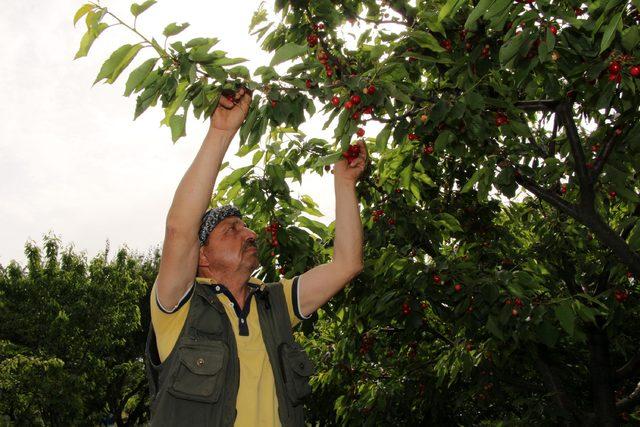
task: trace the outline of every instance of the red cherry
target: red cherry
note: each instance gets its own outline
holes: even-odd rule
[[[320,30],[324,30],[325,29],[325,25],[323,23],[319,23],[318,25],[318,29]]]
[[[388,224],[391,225],[395,225],[396,222],[395,219],[392,218],[388,220]]]
[[[439,44],[448,51],[451,50],[452,46],[452,44],[450,40],[446,39]]]
[[[325,171],[329,171],[331,169],[330,166],[331,165],[325,165],[324,167]]]
[[[462,289],[462,285],[460,284],[456,284],[454,287],[455,292],[460,292]]]
[[[277,101],[273,100],[271,100],[270,103],[271,103],[271,107],[276,107],[277,105]]]
[[[356,111],[352,114],[352,118],[355,120],[359,120],[360,118],[361,113],[360,111]]]
[[[359,95],[355,94],[353,95],[352,95],[350,99],[353,104],[356,105],[360,103],[361,101],[361,97]]]
[[[373,94],[375,93],[376,89],[376,87],[372,84],[367,88],[368,90],[368,94],[372,95]]]
[[[629,272],[626,273],[627,278],[631,278],[633,277],[633,273],[629,271]]]
[[[433,153],[433,147],[429,145],[428,145],[424,147],[423,152],[425,154],[429,154]]]
[[[511,299],[507,298],[504,302],[505,305],[511,305],[512,301],[511,303]]]
[[[622,129],[620,128],[616,128],[614,132],[616,136],[620,136],[622,133]]]
[[[513,308],[511,312],[511,314],[513,317],[517,317],[519,315],[519,311],[515,308]]]
[[[328,60],[328,56],[326,52],[325,51],[321,51],[318,55],[318,60],[322,63],[326,63]]]
[[[616,74],[620,73],[621,69],[621,66],[619,62],[618,61],[614,61],[610,64],[609,69],[610,73],[615,74]]]
[[[439,275],[433,275],[433,279],[436,284],[440,284],[441,283],[441,279]]]
[[[364,108],[362,112],[364,114],[372,114],[373,112],[373,108],[372,106],[368,106]]]
[[[409,133],[408,135],[408,139],[412,141],[418,139],[418,136],[414,133]]]
[[[562,184],[561,188],[561,192],[564,194],[566,194],[567,190],[567,186],[566,184]]]
[[[617,195],[618,194],[614,191],[610,191],[609,194],[609,195],[611,198],[615,198]]]
[[[622,75],[619,73],[610,73],[609,77],[609,81],[615,81],[619,83],[620,81],[621,83]]]
[[[584,12],[581,8],[574,8],[575,15],[577,16],[581,16]]]
[[[349,109],[351,109],[353,105],[353,103],[349,100],[350,101],[346,101],[344,105],[344,108]]]
[[[558,30],[556,29],[558,28],[553,25],[549,27],[550,30],[553,35],[557,35]]]
[[[333,96],[331,100],[331,102],[334,107],[338,107],[340,103],[340,98],[337,96]]]
[[[316,45],[318,41],[318,37],[316,34],[312,33],[307,36],[307,41],[309,45],[310,46],[312,47]]]
[[[508,123],[508,118],[503,114],[501,113],[496,116],[495,121],[496,126],[498,126],[498,127]]]
[[[311,80],[307,79],[305,83],[305,84],[308,89],[311,88],[312,84]]]
[[[333,70],[329,68],[330,69],[326,69],[326,73],[327,77],[331,77],[333,74]]]
[[[630,72],[631,76],[636,77],[640,77],[640,65],[635,65],[631,67],[630,68]]]
[[[395,191],[396,193],[400,193],[403,191],[399,188],[396,188]]]
[[[362,128],[358,128],[356,133],[358,137],[363,137],[365,133],[365,130]]]
[[[271,256],[275,256],[275,252],[273,251],[271,251]]]

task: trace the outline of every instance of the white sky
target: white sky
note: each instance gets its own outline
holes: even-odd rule
[[[0,65],[3,101],[0,105],[0,233],[0,264],[7,265],[12,258],[25,266],[24,244],[31,239],[42,248],[44,234],[53,233],[61,239],[63,248],[72,244],[76,251],[85,251],[89,259],[103,251],[108,238],[111,259],[122,245],[142,253],[162,245],[166,216],[178,183],[196,155],[208,128],[208,118],[197,120],[189,110],[186,135],[173,145],[169,127],[158,125],[164,116],[160,102],[133,121],[136,94],[122,96],[129,72],[152,54],[151,48],[144,49],[113,85],[99,83],[91,87],[102,64],[115,49],[123,44],[138,42],[137,35],[121,25],[107,28],[94,43],[87,57],[73,60],[86,26],[83,18],[73,27],[73,14],[85,1],[0,0],[0,35],[3,59]],[[245,65],[251,70],[270,61],[271,55],[261,51],[253,36],[248,35],[248,24],[259,1],[243,1],[231,10],[220,7],[229,3],[206,0],[184,0],[180,2],[161,0],[137,18],[138,31],[163,43],[162,29],[170,22],[190,22],[190,27],[168,41],[187,40],[196,37],[219,37],[218,48],[229,52],[228,56],[249,58]],[[317,202],[325,217],[317,219],[328,225],[334,218],[333,174],[323,176],[305,175],[301,189],[297,182],[290,184],[293,198],[307,193]],[[130,1],[104,1],[100,3],[131,25],[134,20],[129,11]],[[234,159],[239,144],[236,136],[225,158],[233,168],[250,163],[251,155]],[[324,120],[314,120],[302,129],[311,137],[330,138],[334,130],[320,131]],[[218,182],[232,170],[227,167],[218,177]],[[266,5],[267,10],[273,11],[270,0]],[[106,17],[104,22],[112,23],[114,18]]]

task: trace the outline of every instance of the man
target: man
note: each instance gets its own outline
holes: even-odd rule
[[[301,399],[310,393],[308,378],[313,368],[304,351],[293,339],[291,328],[313,313],[363,270],[362,231],[355,185],[366,164],[366,148],[360,141],[361,156],[350,164],[344,158],[334,166],[334,182],[336,201],[334,260],[292,278],[266,284],[251,275],[259,265],[256,233],[247,227],[236,207],[226,205],[207,211],[218,172],[230,143],[247,115],[251,102],[251,92],[241,88],[228,98],[223,96],[210,119],[210,128],[198,153],[179,184],[167,216],[165,237],[159,272],[151,292],[151,323],[145,354],[145,362],[150,383],[152,425],[304,426]]]

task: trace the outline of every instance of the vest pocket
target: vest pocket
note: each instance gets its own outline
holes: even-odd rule
[[[223,341],[213,341],[205,343],[194,343],[182,344],[178,349],[178,366],[172,383],[168,390],[173,396],[198,402],[215,403],[219,399],[223,385],[225,368],[227,363],[229,350]]]
[[[304,349],[296,341],[291,344],[287,343],[281,343],[278,347],[278,352],[280,360],[287,393],[293,405],[296,406],[303,402],[305,397],[311,394],[312,388],[309,382],[309,377],[315,372],[315,368]]]

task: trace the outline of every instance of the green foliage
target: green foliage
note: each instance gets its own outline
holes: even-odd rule
[[[147,329],[150,317],[148,305],[149,293],[159,265],[159,252],[150,257],[132,255],[125,249],[120,249],[112,261],[107,262],[108,250],[88,262],[83,254],[74,253],[71,247],[61,251],[59,238],[45,235],[43,249],[31,243],[24,245],[28,263],[23,268],[13,261],[5,267],[0,267],[0,390],[0,413],[18,425],[63,425],[96,424],[112,413],[119,424],[128,418],[131,424],[148,419],[147,386],[142,359]]]
[[[365,136],[371,162],[357,186],[364,232],[366,270],[303,325],[300,338],[320,368],[315,380],[313,405],[309,407],[311,421],[349,425],[425,424],[430,425],[604,425],[635,416],[637,401],[623,399],[633,391],[637,371],[615,374],[638,349],[639,215],[640,121],[638,115],[640,80],[632,71],[640,62],[637,2],[607,1],[571,2],[493,0],[465,1],[301,1],[276,0],[274,18],[260,5],[249,28],[273,59],[251,73],[221,50],[211,50],[218,39],[201,37],[163,49],[151,38],[160,65],[144,63],[130,73],[126,94],[137,93],[135,118],[160,99],[174,143],[184,135],[189,106],[196,118],[207,119],[215,109],[222,90],[243,85],[255,91],[250,112],[240,130],[240,157],[251,154],[251,164],[234,170],[219,182],[212,204],[232,203],[246,207],[256,229],[277,221],[279,248],[269,248],[266,235],[260,249],[264,278],[299,274],[330,258],[335,223],[326,227],[306,216],[320,214],[310,198],[291,198],[288,179],[300,181],[305,173],[324,174],[324,166],[339,161],[359,129],[371,121],[384,125],[378,134]],[[74,23],[86,14],[88,38],[82,41],[79,54],[86,55],[92,38],[98,37],[106,8],[83,9],[77,11]],[[111,84],[135,54],[129,44],[106,61],[99,76]],[[324,129],[334,130],[330,141],[302,134],[298,126],[323,114]],[[343,37],[357,20],[361,30],[348,45]],[[346,109],[355,94],[361,102]],[[407,315],[400,311],[403,302],[411,309]]]

